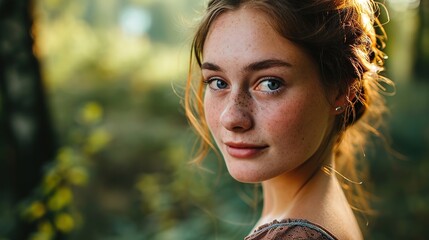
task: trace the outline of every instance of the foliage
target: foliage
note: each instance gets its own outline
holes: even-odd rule
[[[81,134],[76,141],[59,150],[56,159],[46,167],[44,177],[41,184],[35,190],[33,195],[28,198],[26,202],[21,203],[20,207],[21,217],[30,222],[36,222],[38,226],[37,230],[30,238],[34,240],[44,240],[55,239],[57,235],[62,235],[70,233],[76,228],[79,221],[80,215],[79,211],[73,211],[73,199],[74,197],[73,188],[83,186],[87,184],[89,176],[88,172],[91,159],[104,148],[110,141],[111,137],[104,127],[97,124],[101,121],[102,115],[102,109],[97,103],[91,102],[85,105],[78,115],[81,125],[76,127]]]
[[[425,222],[429,220],[429,197],[428,193],[429,187],[429,179],[426,173],[429,168],[428,160],[429,154],[429,123],[426,119],[429,119],[429,84],[422,81],[417,81],[413,83],[398,83],[398,92],[396,96],[390,99],[391,114],[386,135],[390,137],[388,141],[391,145],[394,152],[389,155],[384,152],[384,146],[378,146],[378,151],[370,159],[371,179],[374,183],[374,193],[377,199],[374,205],[379,214],[370,223],[371,239],[424,239],[428,232]]]
[[[200,168],[188,163],[195,138],[183,114],[180,97],[186,73],[190,29],[182,19],[192,19],[201,4],[201,0],[164,0],[88,1],[78,0],[70,1],[40,0],[35,2],[35,25],[33,30],[36,40],[35,52],[43,66],[43,74],[49,94],[52,113],[62,147],[54,161],[44,169],[44,179],[31,197],[19,206],[21,217],[39,224],[33,239],[148,239],[240,239],[249,232],[258,216],[259,190],[257,186],[242,185],[231,179],[220,161],[211,155]],[[427,233],[424,223],[429,220],[428,162],[429,128],[428,120],[429,86],[422,80],[419,86],[414,81],[398,84],[398,95],[388,101],[392,109],[390,124],[386,132],[394,149],[406,156],[406,161],[385,155],[383,146],[375,144],[373,153],[368,155],[375,195],[380,199],[374,204],[380,215],[369,221],[369,239],[420,239]],[[152,25],[145,33],[130,33],[123,30],[118,21],[121,11],[131,6],[151,13]],[[12,215],[5,195],[0,200],[2,215],[0,226],[8,228],[6,218]]]

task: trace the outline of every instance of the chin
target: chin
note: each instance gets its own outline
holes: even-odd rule
[[[231,176],[237,181],[243,183],[259,183],[263,181],[264,180],[262,180],[258,178],[246,176],[236,175],[230,173]]]
[[[243,183],[258,183],[262,182],[271,178],[272,177],[264,174],[263,174],[259,171],[252,170],[248,170],[241,168],[234,168],[228,167],[229,174],[236,180]]]

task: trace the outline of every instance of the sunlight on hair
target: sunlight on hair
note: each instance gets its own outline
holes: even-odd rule
[[[354,181],[348,178],[336,170],[331,166],[326,165],[322,167],[322,171],[329,175],[332,175],[332,172],[341,177],[347,181],[351,183],[360,185],[364,183],[361,180],[360,182]]]

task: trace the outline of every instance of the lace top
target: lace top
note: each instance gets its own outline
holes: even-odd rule
[[[280,221],[275,220],[271,223],[265,224],[261,226],[250,235],[243,240],[281,240],[285,239],[304,240],[336,240],[337,238],[335,237],[326,230],[320,226],[312,223],[306,220],[296,219],[287,219]]]

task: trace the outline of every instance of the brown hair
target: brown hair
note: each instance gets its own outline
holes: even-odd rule
[[[201,73],[193,69],[200,67],[206,38],[212,23],[223,12],[237,9],[245,5],[256,8],[267,14],[272,22],[272,26],[284,37],[299,45],[309,53],[318,64],[321,75],[322,83],[326,89],[337,89],[348,96],[355,96],[347,99],[348,103],[344,112],[337,117],[334,130],[337,137],[334,148],[336,172],[340,172],[351,179],[360,179],[365,166],[362,161],[358,161],[358,154],[363,148],[370,133],[378,134],[377,129],[382,122],[382,116],[386,109],[382,93],[384,84],[392,85],[391,81],[379,75],[383,68],[385,56],[381,50],[384,46],[385,33],[378,17],[380,10],[378,4],[371,0],[302,0],[298,1],[276,0],[210,0],[205,14],[199,25],[192,43],[192,47],[189,74],[185,92],[185,109],[187,117],[201,139],[194,161],[198,163],[202,161],[210,149],[215,149],[204,117],[203,101],[204,87],[203,83],[194,79],[201,79]],[[356,210],[362,210],[369,211],[369,205],[362,186],[351,181],[341,178],[346,195],[351,206]],[[375,32],[378,27],[380,35]]]

